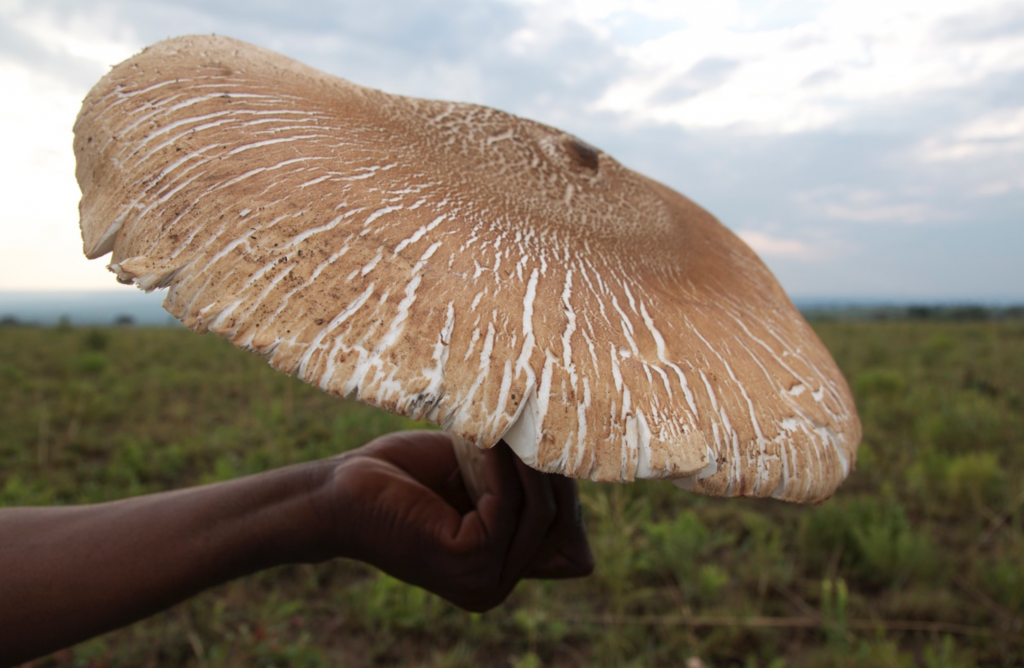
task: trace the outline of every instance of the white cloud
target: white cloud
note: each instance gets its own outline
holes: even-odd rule
[[[609,22],[624,16],[633,15],[648,19],[664,21],[683,21],[705,23],[725,24],[734,21],[739,13],[738,3],[734,0],[724,0],[712,3],[689,0],[518,0],[518,4],[543,8],[549,12],[555,12],[558,16],[575,20],[599,30],[607,29]]]
[[[994,180],[975,187],[970,190],[968,194],[972,197],[977,198],[996,197],[1012,193],[1016,191],[1024,191],[1024,174],[1014,174],[1005,179]]]
[[[31,12],[19,15],[11,21],[11,27],[21,31],[49,50],[56,53],[65,53],[75,58],[93,62],[107,67],[122,61],[142,47],[128,37],[113,39],[106,34],[110,25],[103,21],[102,12],[92,21],[84,21],[77,15],[69,25],[63,25],[52,16],[42,13]]]
[[[4,160],[0,161],[0,182],[8,193],[2,215],[11,224],[5,225],[5,240],[11,244],[43,227],[53,225],[52,221],[66,217],[69,212],[76,218],[77,188],[67,188],[68,180],[74,185],[74,161],[71,149],[72,136],[71,129],[80,104],[80,98],[52,81],[35,77],[25,69],[0,62],[0,87],[18,104],[6,104],[0,107],[0,143],[4,148]]]
[[[114,284],[100,263],[90,267],[82,254],[78,225],[78,190],[74,175],[75,163],[71,148],[73,123],[80,104],[80,96],[69,91],[61,84],[45,78],[33,77],[31,73],[6,63],[0,66],[0,86],[18,103],[0,106],[0,146],[4,146],[4,156],[0,163],[0,183],[3,189],[4,208],[0,220],[3,241],[0,245],[0,289],[24,290],[70,288],[111,288]]]
[[[919,149],[919,156],[926,161],[947,161],[998,155],[1011,155],[1024,156],[1024,107],[991,112],[965,124],[946,136],[929,138],[923,142]]]
[[[811,216],[846,222],[904,224],[910,225],[953,220],[955,215],[932,202],[910,195],[898,196],[890,191],[840,186],[813,189],[794,194],[793,201]]]
[[[0,254],[0,289],[108,288],[114,285],[100,262],[91,267],[82,256],[78,224],[79,191],[75,179],[75,163],[72,151],[72,127],[90,81],[78,86],[60,75],[60,70],[48,71],[0,52],[0,89],[4,90],[5,102],[0,108],[0,144],[3,148],[3,158],[0,162],[0,183],[3,189],[4,210],[0,215],[3,242]],[[16,2],[3,5],[9,27],[19,31],[18,36],[35,43],[39,50],[66,57],[66,62],[85,62],[101,74],[109,62],[121,61],[137,49],[132,45],[108,40],[103,30],[83,30],[81,25],[62,26],[52,15],[13,12]]]
[[[1024,138],[1024,108],[1020,109],[1004,110],[989,114],[971,123],[960,132],[961,137],[966,140],[986,141],[997,140],[1009,140]]]
[[[749,224],[736,230],[736,234],[753,250],[775,270],[782,269],[787,266],[801,266],[806,267],[825,262],[834,263],[857,253],[857,245],[835,234],[836,230],[814,226],[795,226],[791,224],[783,225],[763,221],[759,222],[751,221]]]
[[[904,98],[921,92],[971,84],[993,74],[1024,68],[1024,40],[1011,36],[984,40],[956,40],[949,36],[949,22],[1001,6],[997,3],[957,0],[924,4],[916,0],[843,0],[811,6],[782,26],[768,20],[767,9],[738,12],[729,4],[700,3],[700,7],[715,7],[706,18],[683,10],[676,14],[687,23],[684,28],[620,51],[633,60],[643,74],[615,84],[594,108],[622,112],[643,120],[682,125],[690,128],[739,126],[757,132],[797,132],[831,126],[851,117],[865,104],[889,98]],[[740,63],[728,79],[678,101],[659,101],[658,93],[709,57]],[[688,9],[697,3],[682,3]]]
[[[739,230],[736,234],[760,256],[801,259],[820,259],[821,253],[804,240],[776,237],[760,231],[748,230]]]

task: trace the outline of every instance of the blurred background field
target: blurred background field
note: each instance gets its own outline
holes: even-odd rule
[[[857,399],[866,432],[855,473],[832,499],[816,508],[761,501],[704,499],[663,483],[580,486],[598,568],[592,577],[578,582],[523,582],[504,606],[483,615],[470,615],[355,562],[281,568],[219,587],[150,619],[39,661],[34,665],[117,666],[684,666],[696,656],[708,667],[917,666],[932,668],[1024,665],[1024,322],[1017,313],[981,320],[936,313],[893,313],[873,321],[823,314],[812,323],[845,372]],[[357,447],[383,432],[414,426],[405,420],[324,395],[220,340],[175,328],[40,328],[7,324],[0,332],[0,505],[88,503],[240,476]]]

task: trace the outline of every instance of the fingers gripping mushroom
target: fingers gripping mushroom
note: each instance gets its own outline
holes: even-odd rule
[[[196,332],[211,331],[266,357],[273,366],[339,396],[350,397],[417,419],[429,419],[475,447],[488,448],[503,438],[530,467],[602,482],[664,477],[695,493],[819,501],[831,495],[853,466],[861,429],[848,387],[827,351],[756,255],[706,211],[673,190],[624,167],[605,153],[560,130],[486,107],[389,95],[326,75],[270,51],[220,36],[167,39],[112,69],[87,96],[75,127],[82,233],[88,258],[113,253],[109,266],[121,280],[147,290],[166,288],[165,308]]]

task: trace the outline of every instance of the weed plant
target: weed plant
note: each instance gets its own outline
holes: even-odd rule
[[[353,561],[279,568],[215,588],[173,609],[37,662],[35,666],[512,666],[683,666],[696,656],[708,667],[913,666],[932,668],[1024,665],[1024,322],[1005,320],[982,322],[818,322],[816,328],[847,376],[861,411],[865,436],[856,472],[832,499],[814,508],[747,499],[708,499],[686,494],[668,484],[581,485],[582,501],[598,566],[593,577],[578,581],[522,583],[502,607],[482,615],[470,614]],[[324,395],[214,337],[173,329],[96,329],[3,327],[0,335],[0,505],[91,503],[239,476],[355,448],[382,433],[417,426],[409,421]]]

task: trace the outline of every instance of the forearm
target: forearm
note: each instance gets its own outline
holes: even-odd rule
[[[313,488],[326,484],[330,473],[322,463],[310,463],[229,482],[96,505],[47,508],[0,509],[0,665],[6,665],[46,653],[147,616],[207,588],[251,572],[279,564],[317,560],[329,556],[314,542],[322,527],[310,500]]]

